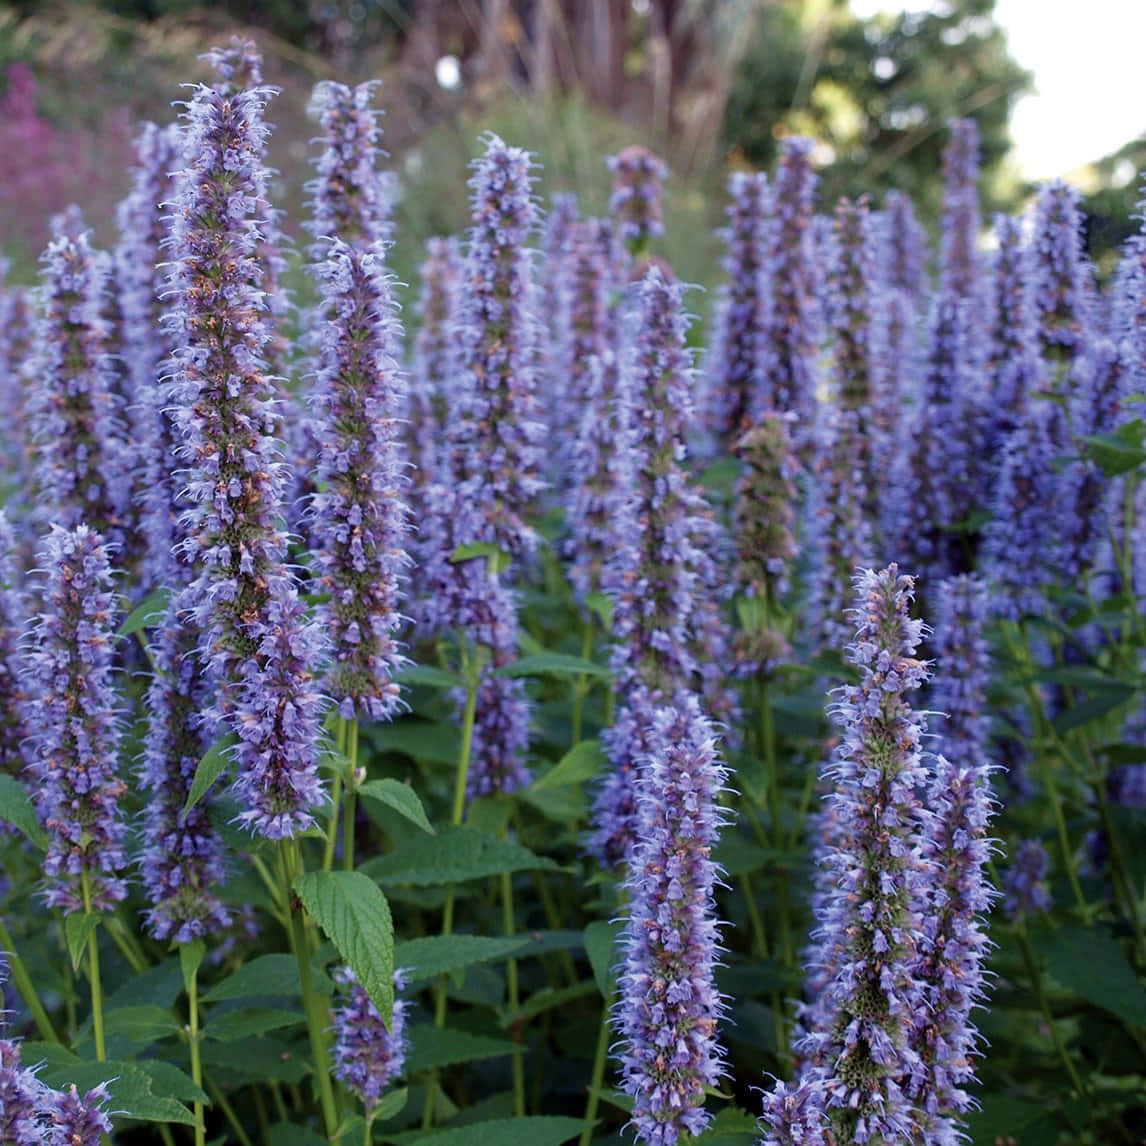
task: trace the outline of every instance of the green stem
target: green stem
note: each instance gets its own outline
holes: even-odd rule
[[[102,1003],[102,993],[98,946],[98,924],[89,932],[88,943],[88,965],[91,995],[93,1032],[97,1061],[102,1062],[106,1061],[106,1048],[104,1030]],[[87,872],[84,868],[81,872],[81,883],[85,915],[93,915],[92,908],[90,885]]]
[[[605,1002],[602,1014],[588,1094],[583,1127],[577,1146],[589,1146],[596,1120],[600,1092],[603,1086],[611,1029],[609,1019],[612,1002],[612,995]]]
[[[513,1022],[513,1041],[520,1043],[522,1039],[521,1023],[518,1016],[520,1002],[517,961],[511,956],[507,961],[507,986],[510,1011]],[[501,875],[501,888],[503,908],[503,928],[506,938],[515,935],[515,920],[511,874],[504,871]],[[513,1066],[514,1116],[522,1119],[525,1115],[525,1090],[523,1054],[513,1054]]]
[[[1082,1095],[1086,1092],[1074,1065],[1062,1041],[1043,989],[1041,976],[1027,937],[1025,926],[1021,921],[1016,927],[1016,933],[1023,959],[1032,987],[1050,1033],[1055,1048],[1066,1069],[1076,1093]]]
[[[363,1146],[371,1146],[372,1140],[372,1116],[368,1113],[364,1113]]]
[[[331,811],[328,823],[323,856],[323,871],[330,872],[332,868],[339,823],[342,788],[341,758],[345,756],[346,749],[347,727],[348,722],[344,718],[339,718],[336,726],[335,745],[339,760],[340,770],[336,771],[331,793]]]
[[[59,1045],[63,1044],[52,1023],[22,960],[16,952],[16,947],[3,919],[0,919],[0,948],[6,953],[9,970],[16,988],[32,1015],[41,1036],[45,1041]]]
[[[766,680],[762,680],[760,687],[760,713],[762,746],[766,765],[769,807],[773,846],[779,846],[781,826],[779,780],[772,707]]]
[[[768,944],[762,918],[756,902],[750,876],[747,872],[740,876],[741,887],[751,928],[755,953],[760,958],[765,959],[769,957]]]
[[[584,702],[589,690],[589,682],[585,674],[581,674],[576,679],[573,686],[572,739],[572,745],[578,744],[582,738]],[[593,613],[589,614],[583,625],[582,659],[588,660],[592,652],[593,622]]]
[[[174,1138],[169,1127],[165,1122],[156,1124],[162,1140],[165,1146],[175,1146]]]
[[[303,1008],[307,1021],[315,1073],[327,1137],[334,1138],[338,1125],[325,1032],[327,1024],[314,989],[311,971],[309,945],[300,909],[290,911],[290,934],[299,970]],[[301,868],[296,841],[284,839],[280,841],[280,858],[282,867],[284,894],[290,902],[294,878]]]
[[[208,1077],[205,1081],[207,1090],[211,1097],[214,1104],[221,1110],[242,1146],[254,1146],[232,1106],[225,1096],[221,1088]]]
[[[355,864],[355,827],[357,796],[357,776],[359,733],[358,719],[349,722],[347,754],[349,758],[346,799],[344,812],[343,835],[343,868],[347,871],[353,871]]]
[[[271,1091],[277,1114],[281,1122],[286,1123],[291,1121],[280,1087],[276,1081],[272,1080],[270,1084]]]
[[[252,1094],[259,1126],[260,1136],[265,1146],[271,1146],[271,1135],[269,1118],[265,1100],[259,1087],[255,1085],[252,1089]]]
[[[135,936],[125,924],[118,914],[107,917],[107,929],[133,971],[137,974],[141,973],[148,968],[149,962]]]
[[[197,968],[189,976],[187,985],[189,1016],[189,1039],[192,1080],[197,1087],[202,1087],[202,1071],[199,1041],[199,1015],[197,973]],[[203,1103],[197,1101],[192,1105],[195,1121],[194,1133],[196,1146],[205,1146],[205,1129]]]

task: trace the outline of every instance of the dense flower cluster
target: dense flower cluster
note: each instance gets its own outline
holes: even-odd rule
[[[884,274],[884,284],[896,291],[902,291],[913,300],[921,297],[926,290],[928,253],[926,229],[918,221],[910,196],[900,190],[890,190],[884,198],[884,208],[881,214],[881,247],[880,264]]]
[[[403,1073],[408,1047],[405,1031],[407,1003],[395,999],[391,1020],[388,1029],[372,1000],[349,968],[342,968],[334,975],[340,989],[340,1002],[331,1010],[331,1021],[334,1032],[334,1074],[365,1106],[368,1119],[387,1087]],[[403,973],[396,971],[394,975],[395,992],[404,988]]]
[[[710,857],[724,819],[718,800],[727,778],[710,728],[694,698],[685,696],[673,707],[655,709],[647,735],[647,754],[640,759],[636,791],[637,838],[626,882],[630,898],[623,962],[614,1022],[622,1041],[623,1088],[635,1099],[631,1119],[638,1140],[657,1146],[671,1146],[689,1135],[699,1135],[712,1119],[703,1109],[705,1087],[716,1086],[724,1069],[715,1030],[724,1008],[713,979],[720,945],[713,890],[720,870]]]
[[[664,233],[662,198],[662,185],[668,174],[668,168],[662,160],[646,148],[634,145],[627,147],[608,160],[608,166],[613,175],[613,186],[608,209],[615,220],[618,239],[635,252],[643,251],[650,240]]]
[[[1088,312],[1092,287],[1083,253],[1082,216],[1079,191],[1057,179],[1041,189],[1036,203],[1031,243],[1033,263],[1032,297],[1041,349],[1053,362],[1070,364],[1085,351],[1087,333],[1091,327]]]
[[[988,592],[986,583],[975,575],[961,575],[940,583],[935,609],[936,620],[933,644],[936,666],[932,680],[931,707],[946,717],[939,726],[943,755],[955,766],[969,769],[981,767],[987,759],[990,720],[986,694],[990,665],[990,653],[984,635],[984,627],[988,618]]]
[[[1013,921],[1021,921],[1039,912],[1047,912],[1051,905],[1051,898],[1045,882],[1049,871],[1049,857],[1043,844],[1039,840],[1025,839],[1018,844],[1011,857],[1011,865],[1003,872],[1004,912],[1007,918]]]
[[[16,544],[11,525],[4,511],[0,508],[0,773],[18,775],[28,762],[28,683],[23,674],[19,648],[20,638],[25,622],[25,606],[19,587],[16,563]]]
[[[126,896],[124,840],[126,829],[121,802],[127,786],[117,773],[120,731],[113,677],[115,600],[107,550],[99,534],[82,525],[70,532],[55,526],[45,538],[37,559],[44,578],[41,610],[32,627],[33,645],[28,657],[28,669],[37,698],[31,750],[37,808],[50,842],[44,865],[48,904],[69,913],[87,910],[105,911]]]

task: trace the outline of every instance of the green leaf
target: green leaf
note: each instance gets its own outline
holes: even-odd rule
[[[581,657],[555,652],[544,652],[539,654],[524,657],[501,668],[494,671],[493,675],[513,677],[531,677],[542,676],[571,677],[585,676],[607,678],[611,676],[611,669]]]
[[[230,976],[215,986],[203,996],[204,1001],[211,1002],[240,998],[274,996],[298,996],[300,992],[298,966],[294,956],[283,953],[260,956],[246,963]]]
[[[198,763],[193,781],[182,812],[184,817],[193,809],[228,766],[231,748],[236,744],[236,737],[232,734],[226,734],[212,745],[204,754]]]
[[[375,800],[390,807],[430,835],[436,835],[436,831],[429,822],[420,799],[411,786],[391,778],[369,780],[358,789],[360,795]]]
[[[394,999],[394,947],[393,926],[388,902],[379,887],[360,871],[304,872],[295,878],[293,887],[309,913],[332,941],[379,1012],[386,1027],[390,1028]]]
[[[240,1008],[212,1018],[205,1026],[202,1033],[204,1038],[228,1042],[260,1035],[304,1022],[305,1018],[301,1013],[279,1008]]]
[[[579,783],[594,777],[599,773],[605,761],[605,757],[601,742],[597,739],[582,740],[568,751],[553,768],[535,781],[531,786],[534,790]]]
[[[179,948],[180,965],[185,991],[190,994],[192,981],[196,979],[199,969],[202,964],[206,951],[205,945],[202,939],[195,939],[189,943],[181,944]]]
[[[413,664],[406,666],[393,674],[393,678],[397,683],[409,685],[421,685],[430,687],[450,689],[464,687],[465,682],[459,675],[434,666]]]
[[[144,1059],[132,1063],[151,1078],[153,1091],[158,1094],[171,1097],[186,1103],[200,1102],[211,1106],[211,1101],[207,1093],[196,1084],[191,1077],[169,1062],[158,1059]]]
[[[982,1094],[980,1109],[968,1113],[966,1119],[971,1143],[1013,1143],[1017,1146],[1044,1146],[1058,1137],[1058,1124],[1049,1112],[1045,1103],[1030,1101],[1008,1095]]]
[[[293,1123],[278,1122],[271,1126],[269,1135],[271,1146],[329,1146],[329,1140],[308,1127]]]
[[[580,1134],[584,1126],[583,1119],[558,1116],[536,1116],[511,1119],[496,1119],[429,1133],[417,1131],[391,1136],[388,1140],[398,1146],[464,1146],[560,1146]]]
[[[270,1038],[250,1038],[232,1042],[209,1041],[203,1043],[203,1062],[211,1069],[229,1071],[244,1081],[264,1083],[268,1081],[296,1084],[310,1072],[309,1051],[305,1041],[290,1043]]]
[[[12,825],[39,847],[46,848],[48,843],[47,839],[39,824],[32,802],[24,786],[13,776],[3,773],[0,777],[0,819]]]
[[[1040,946],[1047,959],[1049,971],[1059,983],[1088,1001],[1122,1019],[1146,1029],[1146,992],[1117,942],[1105,930],[1077,925],[1065,925],[1046,935]]]
[[[473,1034],[465,1031],[441,1028],[423,1023],[410,1029],[410,1049],[405,1070],[412,1075],[423,1071],[522,1052],[526,1049],[522,1043]]]
[[[478,558],[492,559],[493,571],[500,572],[508,568],[512,561],[511,556],[493,543],[485,542],[477,542],[457,547],[451,555],[450,560],[453,564]]]
[[[1122,425],[1114,432],[1082,437],[1084,447],[1083,454],[1093,460],[1104,472],[1108,478],[1128,472],[1146,462],[1146,452],[1143,448],[1143,419],[1135,419]]]
[[[599,618],[606,633],[611,633],[613,629],[614,600],[606,594],[600,593],[591,593],[586,596],[585,604],[593,614]]]
[[[379,746],[383,751],[398,752],[417,760],[446,765],[456,766],[458,758],[460,733],[456,727],[413,720],[403,720],[386,726],[384,740]]]
[[[1102,718],[1129,700],[1137,690],[1130,685],[1120,684],[1112,687],[1097,695],[1067,707],[1054,718],[1053,723],[1055,730],[1063,734]]]
[[[407,1103],[408,1097],[408,1089],[404,1088],[392,1090],[385,1094],[373,1109],[373,1122],[385,1121],[395,1117],[403,1111]]]
[[[171,1012],[150,1004],[108,1010],[103,1018],[106,1035],[121,1034],[143,1045],[180,1033],[182,1028]]]
[[[461,882],[518,870],[554,870],[559,867],[552,859],[538,856],[516,841],[495,839],[465,827],[442,827],[433,839],[422,835],[405,841],[391,854],[373,859],[364,864],[361,871],[384,885],[426,886]]]
[[[86,950],[89,938],[99,926],[101,919],[100,915],[87,913],[74,913],[66,916],[64,922],[65,936],[73,970],[78,970],[81,961]]]
[[[119,629],[119,635],[124,637],[132,635],[160,622],[166,612],[170,593],[167,589],[160,588],[150,594],[128,614]]]
[[[735,457],[727,456],[718,459],[707,466],[701,475],[699,483],[704,489],[718,491],[725,494],[732,494],[737,480],[745,470],[744,463]]]
[[[597,983],[603,997],[607,1000],[612,996],[615,986],[615,969],[618,958],[616,948],[622,926],[620,922],[592,921],[584,930],[584,945]]]
[[[499,960],[527,945],[528,937],[524,935],[509,937],[487,937],[468,935],[438,935],[418,938],[397,944],[394,950],[394,966],[403,970],[410,981],[425,980],[452,973],[472,965]]]
[[[599,989],[595,979],[587,979],[568,986],[556,989],[549,987],[545,987],[533,993],[514,1013],[507,1010],[502,1017],[500,1024],[503,1028],[508,1028],[517,1023],[526,1021],[546,1012],[592,995],[596,996]]]

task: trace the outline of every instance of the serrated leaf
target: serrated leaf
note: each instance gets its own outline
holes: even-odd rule
[[[399,1089],[392,1090],[385,1094],[373,1109],[373,1121],[377,1122],[392,1119],[402,1112],[407,1104],[408,1096],[408,1089],[404,1087]]]
[[[271,1146],[329,1146],[329,1140],[308,1127],[293,1123],[278,1122],[271,1126],[269,1135]]]
[[[460,735],[455,727],[413,720],[402,720],[386,726],[384,744],[379,745],[384,751],[399,752],[414,759],[434,763],[456,766],[458,758]]]
[[[385,778],[368,781],[358,789],[360,795],[380,802],[391,808],[430,835],[436,834],[426,815],[424,808],[418,796],[410,786],[392,778]]]
[[[606,678],[611,676],[611,669],[581,657],[555,652],[545,652],[521,658],[494,671],[493,676],[524,677],[553,676],[564,678],[584,676]]]
[[[186,1103],[201,1102],[206,1105],[211,1105],[211,1101],[207,1093],[195,1083],[191,1077],[169,1062],[159,1059],[142,1059],[132,1063],[151,1078],[153,1091],[158,1094],[171,1097]]]
[[[459,675],[434,666],[413,664],[408,665],[394,673],[393,678],[397,683],[411,685],[421,685],[429,687],[450,689],[464,687],[465,683]]]
[[[1102,718],[1129,700],[1137,691],[1132,685],[1116,684],[1100,694],[1071,705],[1059,713],[1052,722],[1057,732],[1063,734]]]
[[[410,981],[432,979],[444,974],[452,973],[472,965],[499,960],[527,945],[528,937],[523,935],[510,937],[487,937],[468,935],[438,935],[414,939],[397,944],[394,950],[394,965],[403,970]]]
[[[301,1013],[275,1008],[240,1008],[209,1019],[201,1035],[206,1039],[229,1042],[260,1035],[304,1022],[305,1018]]]
[[[226,769],[229,763],[230,752],[236,741],[234,734],[227,734],[215,742],[204,754],[197,766],[193,781],[181,814],[185,817],[203,797],[218,778]]]
[[[568,751],[552,769],[536,780],[531,786],[534,791],[549,788],[580,783],[596,776],[604,765],[605,755],[600,740],[596,739],[582,740]]]
[[[511,1119],[495,1119],[429,1133],[417,1131],[391,1136],[388,1140],[398,1146],[462,1146],[560,1146],[580,1134],[585,1124],[583,1119],[559,1116],[536,1116]]]
[[[552,859],[538,856],[516,841],[495,839],[465,827],[442,827],[436,837],[419,836],[406,840],[391,854],[368,861],[360,870],[379,883],[417,886],[456,883],[502,873],[523,870],[552,870],[559,867]]]
[[[356,871],[305,872],[296,877],[292,885],[308,912],[332,941],[379,1012],[386,1027],[390,1028],[394,999],[394,945],[393,926],[388,902],[379,887],[365,874]]]
[[[298,966],[294,956],[279,953],[260,956],[246,963],[230,976],[209,990],[203,997],[204,1002],[214,1002],[238,998],[266,996],[298,996],[300,992]]]
[[[188,943],[181,944],[179,948],[180,967],[185,991],[190,994],[192,980],[196,978],[205,956],[206,948],[202,939],[196,939]]]
[[[1086,1000],[1124,1020],[1146,1030],[1146,992],[1117,942],[1105,930],[1077,925],[1065,925],[1047,934],[1040,944],[1051,973],[1057,981]]]
[[[0,777],[0,820],[12,825],[39,847],[46,848],[48,841],[41,828],[29,795],[24,787],[16,777],[3,773]]]
[[[508,1028],[517,1023],[526,1021],[546,1012],[597,993],[599,989],[595,979],[588,979],[560,988],[545,987],[535,992],[521,1005],[515,1013],[505,1012],[500,1024],[504,1028]]]
[[[119,635],[124,637],[132,635],[160,622],[166,613],[170,594],[167,589],[160,588],[150,594],[126,616],[119,630]]]
[[[98,915],[87,913],[73,913],[65,917],[64,922],[65,937],[73,970],[77,970],[87,949],[88,940],[98,927],[102,918]]]
[[[411,1027],[409,1032],[410,1048],[406,1063],[406,1071],[412,1075],[423,1071],[522,1052],[526,1049],[521,1043],[478,1035],[463,1031],[436,1027],[428,1024]]]
[[[592,921],[584,930],[584,944],[594,975],[603,998],[610,999],[615,987],[615,967],[618,959],[617,942],[622,926],[620,922]]]
[[[233,1042],[203,1042],[203,1063],[210,1068],[230,1071],[244,1081],[264,1083],[270,1080],[295,1085],[312,1070],[308,1058],[309,1050],[305,1041],[289,1043],[269,1038],[249,1038]]]

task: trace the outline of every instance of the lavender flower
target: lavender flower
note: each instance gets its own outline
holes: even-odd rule
[[[52,1131],[51,1146],[100,1146],[102,1135],[110,1134],[112,1127],[111,1121],[100,1107],[110,1099],[106,1087],[102,1084],[86,1092],[81,1098],[74,1085],[67,1090],[56,1095],[50,1111]]]
[[[978,309],[982,304],[982,266],[977,244],[982,226],[978,190],[980,163],[978,127],[972,119],[951,121],[949,140],[943,151],[944,194],[941,227],[940,291],[954,300],[970,301],[971,322],[979,321]]]
[[[985,582],[975,575],[962,575],[940,583],[936,607],[937,620],[934,635],[934,648],[938,667],[933,678],[931,701],[937,711],[947,716],[941,734],[943,754],[957,768],[971,769],[981,767],[987,759],[990,722],[986,693],[991,657],[983,633],[988,611],[988,590]]]
[[[25,609],[18,586],[15,562],[15,539],[5,512],[0,508],[0,773],[18,775],[29,762],[28,686],[21,662],[19,642],[25,621]]]
[[[914,838],[928,821],[917,794],[927,780],[919,749],[924,720],[913,711],[906,696],[926,681],[927,667],[915,656],[924,627],[908,615],[914,582],[893,564],[881,571],[863,570],[856,576],[856,636],[848,657],[861,673],[861,684],[840,689],[833,717],[843,730],[843,739],[825,773],[838,822],[833,850],[826,859],[834,878],[829,898],[819,913],[818,939],[822,962],[830,966],[831,976],[818,1003],[824,1023],[807,1035],[801,1050],[809,1062],[809,1077],[823,1079],[825,1109],[837,1138],[844,1141],[910,1140],[914,1113],[905,1088],[920,1072],[922,1063],[913,1043],[914,1023],[924,1005],[925,987],[917,975],[919,915],[929,864],[919,856]]]
[[[718,300],[718,324],[710,347],[708,368],[713,432],[724,441],[731,441],[745,431],[764,407],[766,335],[769,325],[770,298],[764,273],[767,254],[768,218],[772,208],[766,174],[735,172],[729,179],[728,225],[720,232],[727,249],[721,263],[728,277]]]
[[[542,263],[540,269],[540,292],[544,309],[544,323],[548,334],[547,345],[540,348],[542,361],[538,365],[548,379],[551,391],[550,422],[559,425],[563,414],[561,398],[565,383],[560,373],[565,364],[562,344],[570,339],[570,271],[571,239],[579,224],[580,208],[576,193],[555,193],[545,220],[542,242]]]
[[[980,1054],[978,1033],[969,1016],[985,997],[985,962],[989,944],[983,920],[997,894],[983,876],[993,846],[986,834],[994,807],[989,780],[990,769],[981,762],[962,766],[938,757],[926,799],[932,815],[921,853],[931,866],[932,878],[920,945],[920,963],[916,973],[924,985],[926,1005],[916,1016],[915,1045],[922,1059],[923,1071],[909,1089],[917,1106],[922,1142],[954,1145],[962,1139],[955,1120],[976,1105],[965,1087],[974,1082],[974,1062]]]
[[[7,1146],[42,1146],[46,1139],[40,1116],[44,1098],[50,1094],[45,1086],[38,1081],[30,1069],[22,1065],[19,1044],[0,1036],[0,1141]]]
[[[201,85],[185,111],[186,167],[179,174],[171,242],[173,308],[166,317],[175,346],[171,393],[189,467],[183,557],[198,569],[192,588],[193,622],[202,631],[205,671],[223,687],[218,708],[240,740],[235,752],[239,793],[246,806],[240,819],[271,839],[294,834],[314,822],[309,809],[323,795],[317,773],[319,722],[313,672],[319,655],[318,630],[306,618],[285,560],[285,540],[281,527],[283,477],[275,433],[277,418],[274,381],[266,372],[264,356],[268,345],[260,241],[267,172],[261,161],[266,133],[263,114],[268,92],[256,87],[227,96]]]
[[[870,330],[871,388],[871,454],[885,458],[893,455],[906,432],[904,427],[909,415],[908,401],[916,391],[920,370],[920,350],[916,303],[907,292],[896,288],[877,289]],[[886,492],[878,498],[881,530],[887,527],[884,510],[888,503],[889,482],[879,482],[878,487]]]
[[[529,154],[490,134],[471,179],[473,223],[468,242],[465,289],[457,325],[459,385],[464,406],[458,413],[460,437],[457,478],[466,484],[460,496],[475,505],[478,533],[466,540],[490,542],[516,558],[531,554],[537,540],[525,518],[544,483],[540,477],[543,427],[538,420],[535,368],[535,324],[531,273],[525,244],[536,222]]]
[[[1005,895],[1003,910],[1007,919],[1013,922],[1020,922],[1036,913],[1049,911],[1051,904],[1051,898],[1045,883],[1049,868],[1049,857],[1042,843],[1034,839],[1027,839],[1019,842],[1013,853],[1011,865],[1003,874],[1003,888]]]
[[[311,196],[312,216],[309,227],[316,239],[338,238],[351,247],[368,246],[388,240],[390,208],[387,180],[376,169],[381,134],[380,113],[371,106],[377,86],[376,80],[353,87],[325,80],[315,86],[311,107],[319,120],[324,148],[317,162],[317,177],[306,185]],[[318,245],[311,254],[314,259],[321,259],[324,248]]]
[[[331,637],[333,662],[325,684],[344,718],[390,719],[400,703],[399,690],[391,676],[403,660],[393,634],[399,626],[400,576],[409,559],[405,550],[408,510],[401,494],[406,483],[396,419],[404,394],[404,380],[397,363],[401,337],[389,281],[378,250],[359,250],[334,239],[318,267],[325,320],[321,333],[321,354],[314,406],[321,449],[316,475],[322,491],[314,496],[311,534],[320,586],[330,597],[320,611],[320,621]]]
[[[891,190],[885,195],[882,216],[880,265],[885,275],[884,282],[890,288],[903,292],[912,300],[921,299],[926,289],[928,252],[926,230],[918,221],[909,195],[899,190]]]
[[[714,886],[720,871],[710,856],[724,822],[718,799],[728,775],[718,756],[713,734],[694,697],[681,696],[677,707],[657,709],[649,733],[650,751],[641,761],[637,785],[637,839],[626,884],[630,898],[625,944],[614,1023],[621,1038],[623,1087],[635,1099],[631,1118],[638,1140],[659,1146],[671,1146],[687,1135],[699,1135],[712,1120],[703,1108],[705,1086],[715,1086],[724,1072],[722,1051],[716,1039],[716,1026],[725,1008],[713,982],[720,936],[715,914]]]
[[[866,421],[872,402],[871,330],[873,318],[876,274],[876,235],[866,196],[854,201],[841,199],[836,208],[832,225],[834,258],[828,267],[827,291],[833,302],[830,311],[830,323],[833,342],[833,393],[841,408],[860,412],[861,423]]]
[[[767,361],[767,383],[762,406],[797,413],[801,426],[809,427],[816,386],[816,361],[819,351],[821,317],[817,302],[817,275],[812,233],[812,219],[816,178],[811,165],[812,140],[795,137],[784,139],[773,192],[774,211],[769,224],[766,272],[771,281],[772,305],[766,343],[770,350]]]
[[[523,761],[529,744],[531,708],[522,680],[492,675],[492,670],[483,673],[478,686],[469,772],[467,778],[467,800],[501,793],[508,794],[527,786],[532,779]],[[508,657],[495,650],[494,667],[507,663]]]
[[[1059,180],[1055,180],[1040,190],[1035,208],[1032,241],[1032,298],[1042,352],[1055,363],[1071,363],[1084,352],[1091,323],[1090,307],[1092,285],[1083,251],[1082,234],[1081,193]]]
[[[37,445],[36,476],[43,504],[40,512],[68,529],[85,522],[112,541],[121,540],[128,495],[127,466],[118,446],[123,437],[112,387],[112,368],[107,352],[108,329],[101,310],[108,264],[92,250],[86,232],[75,238],[56,235],[42,257],[44,267],[40,314],[34,338],[35,350],[29,376],[35,386],[30,399],[31,428]]]
[[[0,401],[7,414],[8,431],[0,448],[0,465],[3,473],[15,491],[31,486],[32,462],[28,416],[27,387],[23,376],[27,367],[31,348],[32,308],[28,292],[5,281],[9,270],[9,263],[0,256]],[[8,507],[13,509],[18,492],[9,496]]]
[[[115,598],[106,548],[99,534],[82,525],[69,532],[55,526],[45,538],[38,559],[44,575],[42,611],[34,623],[27,668],[38,697],[32,743],[34,790],[39,815],[50,839],[44,869],[48,884],[47,902],[69,914],[87,909],[106,910],[127,895],[121,872],[127,863],[123,845],[125,828],[120,805],[126,786],[116,773],[120,737],[113,680]]]
[[[189,603],[186,591],[171,598],[164,621],[152,638],[155,674],[148,690],[147,704],[150,720],[145,740],[142,780],[149,797],[145,812],[144,847],[138,864],[150,905],[147,928],[155,939],[185,943],[228,928],[231,916],[216,894],[224,879],[224,846],[209,816],[209,795],[184,814],[184,810],[200,760],[215,738],[217,722],[211,707],[211,692],[198,650],[199,634],[186,615]]]
[[[668,168],[661,159],[644,147],[631,145],[607,160],[608,168],[613,174],[613,186],[608,209],[615,220],[618,238],[635,254],[643,253],[650,240],[664,233],[662,202],[662,184],[668,175]]]
[[[402,1074],[408,1049],[405,1034],[407,1003],[395,999],[389,1030],[364,988],[358,983],[350,968],[344,968],[334,973],[343,1000],[330,1011],[335,1038],[333,1071],[336,1077],[364,1103],[368,1122],[385,1089]],[[402,971],[395,971],[393,979],[396,993],[404,988]]]
[[[827,1136],[828,1126],[824,1109],[825,1094],[822,1081],[815,1078],[807,1078],[794,1082],[777,1081],[774,1087],[764,1094],[762,1120],[765,1125],[760,1146],[832,1146]]]

